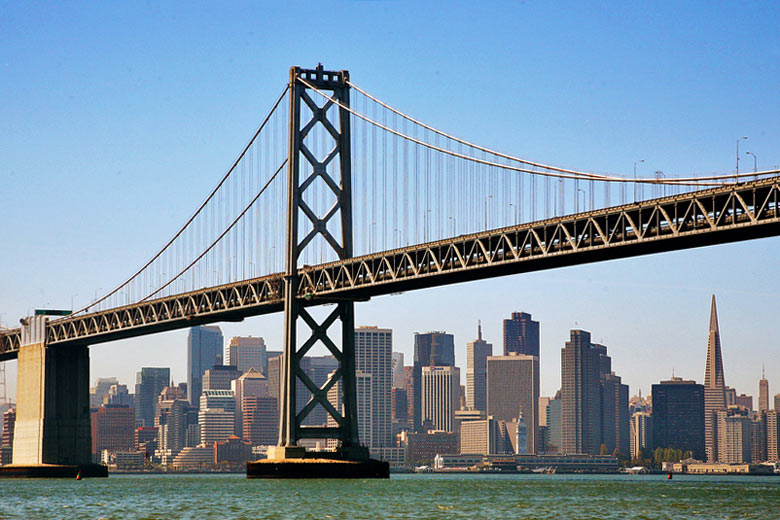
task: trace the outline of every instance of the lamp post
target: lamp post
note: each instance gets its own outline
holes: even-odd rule
[[[746,155],[750,155],[753,157],[754,161],[754,180],[757,180],[757,170],[757,158],[755,154],[747,150]]]
[[[640,163],[644,163],[645,161],[643,158],[642,160],[636,161],[634,163],[634,168],[633,172],[634,176],[634,203],[636,203],[637,197],[637,164]]]
[[[748,140],[747,136],[744,136],[736,140],[736,173],[735,182],[738,182],[739,176],[738,178],[739,172],[739,144],[741,140]]]
[[[453,238],[456,234],[456,220],[455,218],[450,216],[449,218],[447,219],[452,221],[452,227],[453,225],[452,232],[452,236]]]

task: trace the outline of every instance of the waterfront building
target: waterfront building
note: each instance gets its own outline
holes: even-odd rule
[[[414,333],[414,356],[412,389],[413,423],[415,431],[420,431],[422,426],[422,367],[429,366],[455,366],[454,343],[454,336],[445,332],[436,331],[424,333]]]
[[[134,450],[135,412],[131,407],[119,405],[105,405],[92,412],[91,417],[92,452],[95,461],[99,460],[103,450],[120,451],[129,451]]]
[[[368,447],[387,447],[392,446],[391,432],[392,414],[392,400],[391,391],[393,384],[392,353],[392,330],[373,326],[355,328],[355,363],[356,369],[371,375],[371,407],[370,414],[372,422],[371,433],[371,438],[364,441]]]
[[[609,455],[616,449],[625,456],[630,452],[630,425],[628,399],[629,387],[621,382],[621,378],[613,373],[601,376],[601,403],[602,423],[601,427],[602,437],[601,442],[606,448]]]
[[[758,409],[759,413],[766,412],[770,409],[769,406],[769,383],[765,376],[765,372],[762,366],[762,377],[759,383],[759,396]]]
[[[134,451],[143,451],[147,458],[151,457],[157,449],[157,437],[158,427],[137,427],[134,432]]]
[[[642,411],[637,411],[631,416],[630,429],[630,458],[635,459],[639,458],[641,451],[647,449],[652,449],[653,445],[653,417],[650,413]]]
[[[653,407],[652,414],[652,447],[671,448],[692,452],[694,459],[703,460],[706,456],[704,408],[705,410],[705,388],[691,380],[684,380],[678,376],[652,386]]]
[[[194,447],[186,447],[171,461],[170,466],[176,469],[183,470],[204,470],[213,469],[214,465],[214,445],[202,444]]]
[[[460,373],[459,369],[453,366],[424,366],[422,370],[421,386],[422,422],[430,421],[432,429],[448,432],[454,432],[454,415],[459,403],[459,389]]]
[[[592,346],[590,333],[583,330],[571,330],[569,340],[561,352],[562,363],[561,414],[561,452],[569,454],[599,454],[601,441],[601,390],[600,379],[602,362],[600,350]]]
[[[239,377],[241,373],[236,366],[230,365],[215,365],[205,370],[202,379],[202,391],[209,390],[230,390],[232,382]]]
[[[510,452],[506,448],[506,440],[503,434],[500,422],[490,415],[486,419],[480,420],[474,420],[463,422],[460,426],[460,453],[465,454],[498,454]]]
[[[707,462],[717,462],[719,450],[717,444],[716,419],[716,412],[727,408],[727,399],[725,381],[722,359],[721,348],[715,296],[712,296],[705,372],[704,389],[705,446]]]
[[[11,407],[3,413],[3,418],[2,439],[0,443],[0,464],[5,465],[12,463],[12,458],[14,438],[16,411],[15,407]]]
[[[154,426],[158,397],[163,389],[170,384],[170,368],[148,367],[144,367],[136,374],[135,397],[135,410],[137,423],[141,426]]]
[[[492,345],[484,340],[482,336],[481,322],[478,325],[478,338],[471,342],[467,343],[466,399],[466,407],[475,410],[487,410],[487,358],[493,354]]]
[[[456,453],[458,450],[459,439],[457,434],[448,432],[431,430],[431,431],[421,433],[403,432],[400,435],[402,447],[406,448],[406,462],[410,467],[414,467],[422,465],[432,465],[435,455],[439,454]]]
[[[187,345],[187,377],[188,399],[191,405],[197,408],[199,404],[199,400],[202,389],[202,378],[205,371],[213,366],[222,364],[223,336],[220,328],[216,326],[196,326],[189,330]]]
[[[540,339],[539,322],[533,320],[530,314],[523,312],[513,312],[510,319],[503,320],[504,342],[504,356],[514,353],[539,357],[540,353]]]
[[[267,365],[266,356],[266,346],[263,337],[243,337],[237,336],[230,339],[226,348],[225,365],[231,365],[236,367],[241,375],[252,368],[262,373]]]
[[[240,439],[238,436],[232,435],[225,440],[214,442],[214,462],[215,466],[222,466],[226,465],[233,468],[245,466],[247,461],[251,460],[252,456],[251,447],[250,443]]]
[[[507,356],[487,356],[487,414],[498,420],[508,423],[517,420],[521,413],[524,415],[527,431],[529,452],[536,453],[538,448],[537,442],[537,432],[539,420],[539,358],[535,356],[519,354],[512,352]]]

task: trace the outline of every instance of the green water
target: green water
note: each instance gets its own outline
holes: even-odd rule
[[[780,519],[780,477],[676,477],[670,481],[663,476],[499,475],[397,475],[388,480],[303,480],[247,480],[243,475],[115,475],[107,479],[65,480],[0,480],[0,518],[59,519],[216,519],[409,518],[594,519],[678,519],[691,518],[712,519]]]

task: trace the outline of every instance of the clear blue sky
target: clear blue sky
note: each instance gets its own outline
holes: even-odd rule
[[[204,3],[197,2],[65,3],[51,5],[1,1],[0,14],[0,322],[12,326],[33,308],[78,306],[130,274],[174,232],[229,166],[285,83],[291,65],[349,69],[354,82],[409,113],[462,137],[528,158],[587,170],[629,172],[635,160],[646,159],[643,172],[691,173],[733,170],[736,138],[748,136],[741,149],[757,154],[759,169],[780,165],[780,6],[777,2],[607,3],[531,2],[481,3],[384,2]],[[411,361],[413,331],[444,330],[455,333],[458,361],[465,368],[465,343],[476,336],[476,321],[481,318],[486,338],[501,350],[501,322],[511,311],[525,310],[542,322],[542,393],[551,395],[560,385],[560,349],[573,326],[584,328],[609,347],[615,369],[634,392],[674,373],[702,381],[711,293],[718,297],[726,381],[740,392],[756,395],[762,363],[766,363],[771,393],[780,392],[780,361],[776,319],[780,310],[780,237],[757,241],[556,270],[375,299],[357,306],[357,323],[392,327],[396,346]],[[175,381],[184,380],[186,330],[93,347],[91,377],[114,376],[131,385],[140,366],[171,366]],[[225,333],[263,335],[273,349],[281,346],[281,316],[224,325]],[[15,365],[9,362],[9,389],[15,388]]]

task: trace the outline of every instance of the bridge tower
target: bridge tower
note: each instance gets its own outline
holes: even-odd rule
[[[340,448],[336,453],[324,456],[333,459],[329,469],[321,464],[313,469],[314,464],[304,471],[311,476],[344,476],[344,467],[351,477],[362,462],[359,476],[384,476],[371,474],[384,464],[370,460],[367,448],[361,445],[358,435],[354,328],[354,302],[346,299],[317,300],[316,304],[335,304],[332,311],[319,323],[303,304],[315,305],[299,292],[301,260],[304,251],[318,237],[340,260],[352,258],[353,253],[352,226],[351,141],[349,103],[349,73],[325,71],[321,65],[311,70],[292,67],[290,77],[287,235],[284,304],[285,333],[281,388],[279,445],[269,450],[269,461],[314,458],[297,441],[308,438],[327,438],[340,440]],[[301,368],[301,360],[317,342],[324,345],[339,363],[339,367],[322,387],[318,387]],[[317,214],[306,201],[305,193],[319,178],[335,196],[335,202],[325,214]],[[318,125],[334,140],[333,148],[317,155],[307,144],[307,139]],[[303,421],[318,404],[324,408],[337,426],[304,426]],[[327,399],[328,390],[339,382],[342,390],[342,410],[337,410]],[[298,412],[296,389],[298,380],[313,394]],[[283,476],[284,470],[272,471],[273,475],[261,475],[249,468],[249,476]],[[299,325],[308,332],[298,337]],[[348,466],[341,465],[336,461],[358,463]],[[332,98],[324,100],[314,89]],[[302,463],[298,462],[287,467],[300,468]]]

